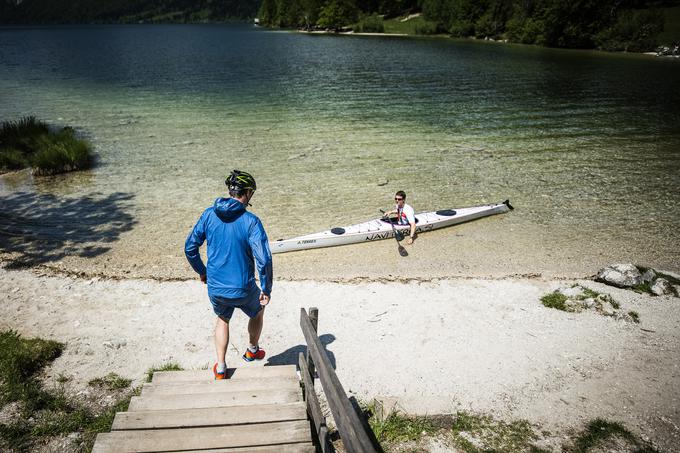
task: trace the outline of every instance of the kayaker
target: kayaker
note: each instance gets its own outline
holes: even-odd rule
[[[394,200],[395,200],[396,205],[394,210],[386,212],[384,217],[388,217],[391,215],[397,215],[397,224],[402,225],[410,225],[410,232],[407,242],[410,246],[414,241],[416,236],[416,223],[414,210],[410,205],[406,204],[406,195],[404,191],[401,190],[396,192]]]
[[[213,367],[214,379],[227,379],[226,354],[229,338],[229,322],[236,307],[249,316],[248,329],[250,343],[243,356],[245,361],[262,360],[266,352],[258,346],[262,330],[265,305],[269,304],[273,278],[272,258],[266,233],[259,218],[246,210],[256,189],[256,182],[251,174],[234,169],[225,181],[231,198],[217,198],[213,206],[204,211],[185,242],[185,255],[203,283],[207,283],[208,295],[217,318],[215,326],[214,339],[217,361]],[[199,249],[207,238],[207,270],[200,256]],[[255,283],[254,264],[257,265],[261,288]]]

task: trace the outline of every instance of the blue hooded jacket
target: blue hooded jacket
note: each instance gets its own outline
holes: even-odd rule
[[[242,203],[232,198],[218,198],[212,207],[205,210],[187,238],[185,244],[185,254],[193,269],[200,275],[207,275],[208,292],[210,296],[219,296],[229,298],[245,297],[255,284],[254,269],[254,259],[257,264],[262,293],[269,296],[271,292],[273,279],[272,258],[266,233],[261,222],[257,216],[247,211]],[[207,270],[200,256],[199,248],[207,238]]]

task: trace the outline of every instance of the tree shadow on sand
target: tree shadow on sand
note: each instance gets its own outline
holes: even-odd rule
[[[107,252],[111,247],[106,245],[118,240],[122,233],[130,230],[137,223],[129,212],[134,195],[120,192],[98,197],[87,196],[75,198],[59,198],[53,195],[21,192],[5,196],[0,196],[0,252],[10,258],[7,269],[18,269],[57,261],[67,256],[94,257]]]
[[[286,350],[279,354],[270,357],[265,365],[265,366],[286,365],[297,365],[299,353],[307,354],[307,345],[297,345]],[[334,370],[336,367],[336,362],[334,354],[330,351],[327,350],[327,345],[333,342],[337,338],[331,334],[324,334],[319,336],[322,345],[324,350],[328,356]]]

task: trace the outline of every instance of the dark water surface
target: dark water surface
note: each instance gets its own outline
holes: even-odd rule
[[[561,50],[446,39],[322,36],[267,31],[232,25],[140,25],[0,28],[0,119],[14,119],[31,114],[52,123],[74,126],[93,142],[100,162],[92,171],[45,179],[20,174],[0,176],[0,245],[5,250],[73,269],[179,278],[190,274],[182,255],[183,240],[199,214],[224,188],[222,181],[231,168],[243,168],[257,176],[259,190],[252,202],[273,239],[369,220],[390,203],[394,190],[405,189],[417,212],[511,199],[518,209],[509,214],[421,236],[407,262],[396,254],[396,244],[383,242],[278,257],[279,276],[327,278],[399,276],[500,275],[539,272],[558,275],[587,275],[609,261],[630,261],[680,271],[680,61],[647,56]],[[125,223],[111,230],[111,215],[89,215],[102,224],[69,231],[73,216],[56,205],[119,212]],[[40,226],[42,207],[49,205],[49,222]]]

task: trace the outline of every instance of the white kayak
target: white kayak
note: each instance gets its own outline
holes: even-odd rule
[[[272,254],[316,248],[335,246],[386,239],[394,237],[396,232],[401,235],[410,233],[410,225],[392,225],[390,221],[380,218],[366,222],[344,227],[337,227],[325,231],[287,239],[280,239],[269,243]],[[447,209],[416,214],[416,234],[461,223],[496,214],[504,213],[513,209],[508,199],[503,202],[494,204],[455,209]]]

